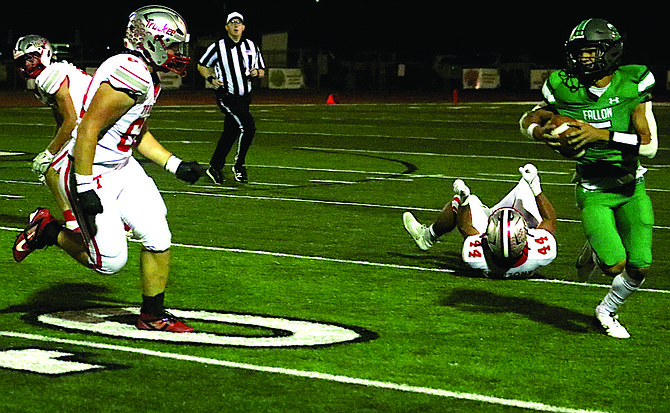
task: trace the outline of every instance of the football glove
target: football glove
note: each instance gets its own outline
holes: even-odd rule
[[[203,173],[203,169],[199,163],[195,162],[181,162],[175,174],[177,178],[186,182],[190,184],[193,184],[199,180]]]
[[[77,200],[82,213],[89,216],[93,216],[103,212],[103,208],[100,199],[95,190],[97,184],[93,179],[93,175],[83,175],[75,173],[77,195]]]
[[[99,214],[103,212],[103,208],[100,199],[97,194],[94,190],[89,190],[84,192],[77,194],[77,198],[81,208],[82,212],[87,215],[95,215]]]
[[[537,169],[534,165],[530,163],[518,168],[521,174],[523,179],[528,183],[534,196],[539,195],[542,191],[538,174]]]
[[[176,175],[177,178],[191,184],[195,184],[203,174],[203,169],[199,163],[195,162],[185,162],[172,154],[165,165],[165,169]]]
[[[54,159],[54,155],[50,153],[46,148],[45,150],[39,153],[32,161],[32,171],[40,176],[45,174],[50,165]]]

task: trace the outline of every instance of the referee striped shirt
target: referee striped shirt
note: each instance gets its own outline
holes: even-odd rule
[[[251,69],[261,69],[265,70],[265,64],[260,49],[255,45],[253,41],[244,38],[238,43],[233,42],[229,37],[224,38],[210,45],[199,61],[199,64],[206,67],[214,67],[215,73],[217,78],[223,81],[222,89],[233,95],[243,96],[250,93],[252,89],[251,78],[249,74]]]

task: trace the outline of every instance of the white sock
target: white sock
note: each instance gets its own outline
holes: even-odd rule
[[[639,281],[632,279],[625,271],[615,277],[612,283],[610,290],[601,302],[599,307],[611,313],[615,313],[620,306],[625,302],[628,297],[638,290],[644,281],[645,280]]]
[[[452,198],[451,206],[452,210],[456,213],[460,205],[461,201],[459,195],[454,195],[453,200]]]
[[[438,237],[435,234],[433,229],[433,225],[430,225],[429,229],[428,227],[428,235],[431,242],[435,242],[436,241]]]
[[[71,230],[77,230],[79,229],[79,225],[71,209],[69,209],[62,212],[65,220],[65,227]]]

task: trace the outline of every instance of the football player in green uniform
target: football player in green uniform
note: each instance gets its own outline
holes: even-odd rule
[[[555,146],[557,137],[550,135],[555,126],[548,121],[555,114],[566,115],[576,120],[569,141],[576,148],[586,150],[576,160],[576,199],[587,242],[577,261],[577,269],[580,279],[586,279],[597,264],[604,273],[614,277],[611,289],[596,308],[596,317],[608,335],[619,338],[629,338],[629,333],[618,321],[616,312],[626,299],[642,285],[652,261],[651,246],[652,238],[653,214],[651,201],[645,190],[645,169],[639,162],[639,156],[651,158],[655,156],[658,144],[656,123],[652,111],[651,90],[655,83],[653,75],[644,65],[621,65],[623,50],[623,40],[616,28],[605,20],[594,18],[585,20],[575,27],[565,45],[567,62],[567,69],[552,73],[543,86],[544,103],[524,114],[520,121],[521,132],[536,140]]]

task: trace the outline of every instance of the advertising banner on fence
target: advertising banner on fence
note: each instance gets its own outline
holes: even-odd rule
[[[271,68],[270,67],[268,75],[269,87],[271,89],[298,89],[304,87],[304,79],[301,69]]]
[[[484,68],[475,68],[471,69],[463,69],[463,89],[495,89],[500,87],[500,75],[498,69]]]

